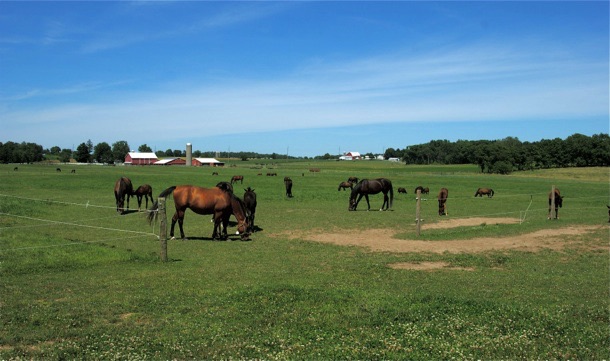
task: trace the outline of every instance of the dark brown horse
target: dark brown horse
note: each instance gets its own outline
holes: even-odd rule
[[[398,189],[397,187],[397,192],[400,193],[402,193],[407,194],[407,190],[403,187],[399,187]]]
[[[231,193],[235,192],[231,183],[224,181],[222,181],[218,183],[217,182],[216,187],[217,187]]]
[[[243,176],[241,175],[237,175],[233,176],[230,182],[232,185],[235,182],[240,181],[242,185],[243,183]]]
[[[284,180],[286,192],[286,196],[289,198],[291,198],[293,197],[292,193],[292,189],[293,183],[290,177],[285,177]]]
[[[358,178],[354,176],[350,176],[348,179],[348,182],[350,182],[354,184],[357,184],[358,182]]]
[[[345,192],[346,188],[354,189],[353,188],[353,183],[348,181],[346,182],[341,182],[339,185],[338,190],[339,192],[342,188]]]
[[[420,189],[420,193],[423,194],[429,194],[429,189],[428,187],[418,186],[414,189],[414,193],[416,194],[418,189],[419,191]]]
[[[555,213],[554,219],[558,219],[558,208],[562,208],[563,196],[560,195],[560,192],[558,188],[554,188],[554,194],[553,196],[553,192],[549,192],[548,199],[549,210],[548,215],[548,219],[552,219],[551,212],[551,208],[553,199],[554,197]]]
[[[489,199],[490,198],[493,197],[494,193],[493,189],[489,188],[478,188],[474,195],[475,197],[479,196],[482,197],[483,195],[487,195]]]
[[[250,232],[254,232],[254,222],[257,203],[256,193],[249,186],[245,191],[243,199],[247,212],[248,223]]]
[[[126,177],[122,177],[116,181],[114,188],[114,192],[116,203],[116,207],[117,212],[123,214],[125,210],[124,208],[125,198],[127,201],[127,209],[129,209],[129,202],[130,198],[133,194],[133,187],[132,183],[130,179]]]
[[[392,207],[393,197],[393,187],[391,181],[385,178],[380,178],[376,179],[362,179],[352,190],[350,197],[348,210],[355,211],[360,200],[364,196],[367,202],[368,210],[370,210],[369,194],[377,194],[383,191],[384,197],[384,201],[380,210],[387,210]],[[388,197],[388,192],[390,196]]]
[[[150,198],[150,204],[153,204],[153,202],[152,187],[148,184],[144,184],[140,186],[133,192],[133,196],[134,194],[138,200],[138,212],[142,207],[142,197],[147,200],[146,201],[146,207],[148,210],[148,198]]]
[[[448,189],[446,188],[441,188],[438,194],[438,201],[439,211],[438,209],[439,216],[448,215],[446,204],[446,203],[448,196]]]
[[[211,188],[205,188],[189,185],[182,185],[180,186],[172,186],[160,193],[158,197],[164,197],[173,194],[176,211],[172,218],[170,237],[174,238],[174,228],[177,221],[180,228],[181,239],[185,239],[183,228],[183,223],[186,209],[190,209],[194,212],[201,215],[214,214],[214,230],[212,236],[213,239],[228,239],[227,228],[231,214],[235,216],[238,222],[237,229],[240,234],[242,240],[248,239],[248,225],[243,202],[231,193],[217,187]],[[158,205],[156,201],[148,215],[149,222],[153,221],[157,213]]]

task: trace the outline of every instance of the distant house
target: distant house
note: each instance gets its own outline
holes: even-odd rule
[[[339,159],[340,160],[357,160],[362,159],[361,154],[358,152],[347,152],[343,154],[345,155],[340,156]]]
[[[181,158],[164,158],[154,163],[154,165],[186,165],[186,160]]]
[[[391,157],[387,159],[389,160],[387,161],[394,162],[400,162],[400,158],[395,157]]]
[[[202,166],[221,167],[225,165],[224,161],[223,163],[213,158],[194,158],[192,161],[192,165],[195,166]]]
[[[155,153],[149,152],[129,152],[125,158],[125,165],[149,165],[154,164],[159,160]]]

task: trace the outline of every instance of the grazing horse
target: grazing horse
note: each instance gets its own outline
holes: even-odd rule
[[[350,182],[354,184],[357,184],[358,182],[358,178],[353,176],[352,176],[348,178],[348,182]]]
[[[18,167],[14,167],[14,171],[18,171]]]
[[[384,197],[384,201],[380,210],[387,210],[392,207],[393,197],[393,187],[391,181],[385,178],[380,178],[376,179],[362,179],[352,190],[350,197],[348,210],[355,211],[360,200],[364,196],[367,202],[368,208],[367,210],[370,210],[369,194],[377,194],[383,191]],[[390,196],[388,199],[388,192]]]
[[[446,207],[446,203],[448,196],[448,189],[446,188],[441,188],[438,194],[438,201],[439,211],[438,209],[439,216],[448,215],[447,209]]]
[[[148,206],[148,201],[150,197],[151,205],[153,202],[152,188],[149,184],[145,184],[140,186],[132,193],[136,196],[138,203],[138,211],[142,210],[141,209],[142,198],[144,198],[146,202],[146,206],[145,207],[147,210]]]
[[[180,228],[181,239],[185,239],[183,228],[183,224],[186,208],[190,209],[199,215],[214,214],[214,230],[212,236],[213,239],[228,239],[227,228],[231,214],[235,216],[238,222],[237,228],[242,240],[248,239],[248,227],[245,208],[242,201],[232,194],[217,187],[211,188],[205,188],[189,185],[182,185],[180,186],[171,186],[159,194],[159,197],[164,197],[173,194],[176,211],[172,218],[170,237],[174,238],[174,229],[177,221]],[[156,201],[148,215],[149,222],[153,221],[157,214],[158,205]]]
[[[404,187],[400,187],[397,189],[398,193],[402,193],[407,194],[407,190]]]
[[[553,196],[553,192],[549,192],[548,199],[549,210],[548,215],[548,219],[551,219],[551,206],[553,198],[554,198],[555,210],[555,219],[558,219],[558,208],[562,208],[563,196],[560,195],[560,192],[558,188],[554,188],[554,194]]]
[[[286,196],[289,198],[291,198],[293,197],[292,193],[292,189],[293,183],[290,177],[285,177],[284,180],[286,192]]]
[[[243,175],[236,175],[232,177],[230,183],[233,184],[235,182],[240,181],[242,185],[243,183]]]
[[[256,194],[252,188],[248,187],[245,191],[243,198],[244,203],[247,211],[247,216],[249,228],[249,231],[253,233],[254,231],[254,222],[257,203]]]
[[[345,182],[341,182],[339,185],[338,190],[339,192],[342,188],[345,192],[346,188],[354,189],[353,188],[353,183],[349,181]]]
[[[115,184],[114,191],[117,209],[117,212],[123,214],[125,210],[124,206],[125,198],[127,201],[127,209],[129,209],[129,202],[130,198],[133,194],[133,188],[132,183],[130,179],[126,177],[122,177],[117,180]]]
[[[483,195],[487,195],[489,199],[490,198],[493,197],[494,193],[493,189],[489,188],[478,188],[474,195],[475,197],[479,196],[482,197]]]
[[[56,172],[61,172],[61,168],[56,168]]]
[[[429,189],[428,187],[418,186],[414,189],[414,193],[416,194],[418,189],[419,191],[420,189],[420,193],[423,194],[429,194]]]

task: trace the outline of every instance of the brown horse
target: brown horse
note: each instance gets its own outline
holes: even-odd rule
[[[232,185],[235,182],[240,181],[242,185],[243,183],[243,175],[237,175],[233,176],[230,182]]]
[[[350,182],[354,184],[357,184],[358,182],[358,178],[354,176],[350,176],[348,179],[348,182]]]
[[[142,210],[141,209],[142,198],[145,198],[146,202],[146,206],[145,207],[147,210],[148,206],[148,201],[149,197],[152,205],[153,201],[152,188],[149,184],[145,184],[140,186],[134,191],[133,195],[135,195],[137,199],[138,203],[138,211]]]
[[[349,181],[345,182],[341,182],[339,185],[338,190],[339,192],[342,188],[345,192],[346,188],[354,189],[353,188],[353,183]]]
[[[400,193],[402,193],[407,194],[407,190],[403,187],[399,187],[398,189],[397,187],[397,192]]]
[[[554,219],[558,219],[558,208],[562,208],[563,196],[560,195],[560,192],[558,188],[554,188],[554,195],[553,197],[553,192],[549,192],[548,199],[549,210],[548,215],[548,219],[551,219],[551,207],[553,198],[554,198],[555,212],[555,214]]]
[[[355,211],[360,200],[364,196],[367,202],[368,210],[370,210],[369,194],[377,194],[383,191],[384,197],[384,201],[380,210],[387,210],[392,207],[393,197],[393,187],[391,181],[385,178],[380,178],[371,180],[365,179],[361,180],[352,190],[350,197],[348,210]],[[388,199],[388,192],[390,196]]]
[[[248,223],[250,232],[254,232],[254,222],[257,203],[256,194],[252,188],[248,187],[245,191],[243,198],[244,202],[247,212]]]
[[[116,181],[114,188],[114,192],[116,203],[116,210],[121,214],[123,214],[125,210],[124,208],[125,198],[127,201],[127,209],[129,209],[129,202],[130,198],[133,194],[133,188],[132,183],[130,179],[126,177],[122,177]]]
[[[448,196],[448,189],[446,188],[441,188],[438,194],[438,201],[439,211],[438,209],[439,216],[448,215],[446,204],[446,203]]]
[[[172,218],[170,237],[174,238],[174,229],[177,221],[180,228],[181,239],[185,239],[183,228],[183,223],[185,212],[187,208],[200,215],[214,214],[214,230],[212,235],[212,239],[228,239],[227,228],[231,214],[235,216],[238,222],[237,229],[240,234],[242,240],[248,239],[248,225],[246,217],[246,212],[242,201],[236,197],[231,193],[217,187],[211,188],[205,188],[189,185],[183,185],[179,186],[172,186],[160,193],[158,197],[164,197],[173,194],[176,211]],[[149,213],[148,218],[149,222],[153,221],[157,213],[158,205],[156,201]]]
[[[493,197],[494,193],[493,189],[489,188],[478,188],[474,196],[476,197],[478,196],[483,197],[483,195],[487,195],[489,199],[490,198]]]
[[[423,194],[429,194],[429,189],[428,187],[418,186],[414,189],[414,193],[416,194],[418,189],[419,191],[420,189],[420,193]]]
[[[284,180],[286,192],[286,196],[289,198],[291,198],[293,197],[292,193],[292,189],[293,183],[290,177],[285,177]]]

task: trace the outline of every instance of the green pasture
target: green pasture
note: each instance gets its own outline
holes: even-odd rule
[[[0,359],[14,360],[29,359],[155,360],[178,359],[425,359],[610,359],[610,308],[608,240],[609,169],[605,168],[576,168],[523,172],[505,176],[481,174],[476,166],[415,166],[379,161],[338,162],[334,161],[230,160],[224,168],[190,167],[58,165],[16,165],[0,166]],[[129,176],[135,185],[152,184],[155,196],[170,185],[191,184],[210,187],[235,175],[244,175],[244,183],[234,185],[236,194],[243,195],[243,188],[253,187],[258,195],[255,232],[247,243],[232,235],[230,241],[211,241],[212,218],[187,211],[184,223],[187,240],[168,240],[169,262],[160,262],[159,224],[148,225],[145,211],[117,215],[112,187],[120,176]],[[582,234],[556,237],[548,242],[570,242],[561,250],[517,251],[500,250],[477,253],[392,253],[309,241],[308,235],[332,233],[356,234],[365,230],[393,230],[395,239],[434,242],[526,235],[533,232],[559,228],[582,229]],[[361,178],[388,177],[394,184],[394,202],[391,211],[381,212],[382,195],[371,196],[371,211],[367,212],[364,198],[355,212],[348,212],[349,191],[337,191],[339,183],[352,175]],[[554,184],[565,197],[559,220],[547,220],[547,195]],[[431,271],[392,269],[388,265],[400,262],[444,262],[451,266]],[[414,188],[420,184],[432,190],[421,203],[422,233],[416,236]],[[472,217],[488,219],[475,226],[427,229],[425,225]],[[441,187],[449,188],[448,217],[438,217],[436,194]],[[473,198],[477,187],[492,187],[495,197]],[[283,177],[292,177],[294,198],[285,198]],[[173,200],[167,199],[168,222],[173,214]],[[493,221],[499,218],[514,218],[513,225]],[[135,197],[130,200],[130,210],[138,209]],[[396,188],[406,187],[408,194],[398,194]]]

